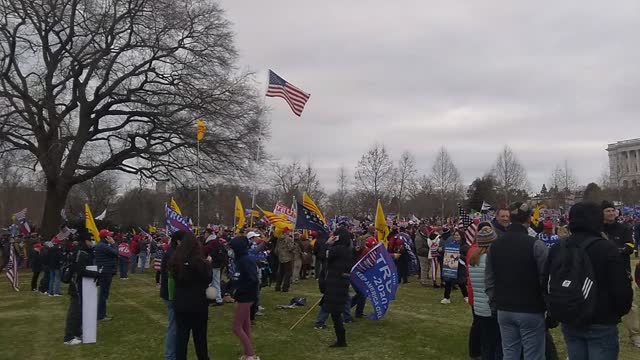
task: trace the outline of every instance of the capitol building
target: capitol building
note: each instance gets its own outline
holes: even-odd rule
[[[610,181],[614,184],[625,187],[638,187],[640,184],[640,138],[628,140],[620,141],[612,144],[608,144],[607,150],[609,159]]]

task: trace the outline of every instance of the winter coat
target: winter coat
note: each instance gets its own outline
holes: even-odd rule
[[[625,262],[627,271],[631,274],[630,259],[630,255],[634,252],[633,245],[633,231],[628,225],[615,222],[612,224],[604,224],[604,230],[609,240],[613,242],[618,249],[622,257]],[[630,243],[630,246],[626,245]]]
[[[434,237],[436,238],[431,239],[431,236],[427,241],[427,243],[430,250],[428,257],[428,259],[432,259],[441,257],[441,255],[439,251],[440,244],[440,240],[441,240],[439,236]]]
[[[175,250],[173,247],[169,247],[169,248],[163,255],[160,272],[161,273],[160,290],[160,297],[165,300],[169,301],[168,280],[168,266],[172,256]]]
[[[249,246],[249,240],[245,237],[236,237],[231,241],[230,246],[234,252],[234,259],[236,266],[236,271],[233,278],[233,285],[235,289],[234,299],[239,303],[252,303],[257,301],[259,286],[258,270],[255,260],[248,254]]]
[[[202,312],[206,313],[208,309],[208,301],[206,297],[205,291],[211,282],[212,278],[212,273],[210,265],[201,258],[188,260],[184,265],[182,274],[171,273],[175,281],[175,291],[173,303],[176,312]]]
[[[71,280],[69,286],[69,295],[73,297],[77,297],[81,298],[82,294],[82,277],[98,278],[99,274],[98,272],[86,269],[86,267],[93,264],[93,253],[91,249],[78,249],[73,255],[73,264],[71,269],[72,273]]]
[[[116,264],[118,255],[118,251],[115,243],[113,244],[109,244],[104,240],[99,242],[94,251],[95,261],[95,265],[97,265],[99,270],[104,274],[115,274],[117,266]]]
[[[425,257],[430,258],[430,254],[429,237],[421,232],[417,230],[415,237],[416,255],[420,257]]]
[[[479,263],[475,266],[469,265],[467,269],[472,292],[473,290],[473,302],[472,304],[475,316],[489,317],[492,315],[488,297],[485,291],[485,271],[487,254],[482,254],[479,259]],[[468,256],[467,261],[468,263]]]
[[[290,262],[294,260],[294,250],[296,245],[293,239],[290,235],[286,234],[282,234],[278,239],[276,247],[276,252],[280,263],[285,263]]]
[[[300,245],[302,252],[302,264],[305,265],[311,265],[313,260],[312,257],[311,252],[312,254],[313,249],[309,240],[307,239],[303,239],[305,240],[301,240]]]
[[[31,252],[31,266],[32,272],[37,273],[35,272],[40,272],[43,270],[42,257],[40,252],[33,250]]]
[[[62,256],[62,251],[58,245],[55,246],[49,250],[48,262],[48,266],[50,270],[60,270],[61,268]]]
[[[204,250],[205,256],[211,256],[212,261],[210,266],[215,269],[219,269],[222,268],[227,260],[227,251],[224,246],[221,242],[220,238],[216,238],[211,236],[206,239]]]
[[[320,291],[324,294],[323,301],[323,305],[329,313],[342,312],[349,297],[350,276],[350,272],[352,265],[352,250],[350,246],[350,240],[340,238],[338,241],[328,248],[327,252],[326,269],[324,280],[320,280]]]

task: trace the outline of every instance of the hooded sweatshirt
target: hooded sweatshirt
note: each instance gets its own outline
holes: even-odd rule
[[[249,303],[257,301],[259,282],[257,265],[255,261],[248,253],[250,244],[248,239],[243,236],[239,236],[231,240],[230,246],[234,252],[234,259],[236,266],[236,270],[233,278],[236,291],[234,297],[237,302],[242,303]]]

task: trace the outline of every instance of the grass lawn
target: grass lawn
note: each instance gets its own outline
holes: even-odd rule
[[[267,309],[265,316],[259,317],[253,333],[254,344],[257,354],[264,360],[277,359],[467,359],[467,336],[472,313],[457,290],[453,292],[451,305],[441,305],[442,290],[419,287],[417,278],[413,277],[410,284],[401,286],[388,314],[380,321],[362,320],[346,325],[349,347],[345,349],[331,349],[327,347],[334,339],[330,319],[326,330],[313,330],[316,309],[292,332],[289,328],[319,297],[315,280],[306,280],[292,286],[292,290],[287,294],[275,293],[271,287],[262,290],[262,303]],[[3,276],[0,289],[0,359],[26,359],[30,360],[69,359],[162,359],[166,320],[166,311],[156,289],[152,272],[130,275],[130,281],[114,279],[107,312],[114,317],[113,321],[98,323],[98,343],[71,347],[63,345],[64,322],[68,303],[68,296],[53,298],[28,291],[31,273],[20,273],[21,293],[12,291]],[[241,345],[231,330],[233,304],[209,309],[209,355],[213,359],[238,359],[241,354]],[[626,335],[621,328],[621,359],[640,359],[640,350],[632,348]],[[290,310],[277,310],[275,305],[286,304],[295,296],[307,297],[309,306]],[[564,354],[564,346],[557,328],[553,335],[560,350]],[[188,353],[195,359],[192,345]]]

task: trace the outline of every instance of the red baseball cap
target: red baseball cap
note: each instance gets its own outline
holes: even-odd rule
[[[107,229],[103,229],[99,231],[99,237],[101,238],[109,236],[113,236],[113,232],[112,232]]]

